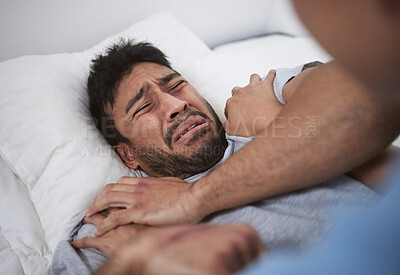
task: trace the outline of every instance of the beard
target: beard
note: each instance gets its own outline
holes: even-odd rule
[[[212,136],[209,140],[205,140],[197,149],[193,149],[192,145],[199,141],[211,131],[211,129],[203,129],[194,134],[183,149],[184,154],[170,153],[156,146],[134,148],[136,154],[141,163],[148,168],[147,174],[164,177],[177,177],[183,179],[207,170],[217,163],[223,156],[227,146],[227,142],[222,124],[217,115],[210,105],[206,102],[208,108],[216,124],[217,133]],[[179,124],[189,117],[195,115],[199,115],[205,118],[211,124],[211,119],[203,113],[196,111],[188,111],[186,118],[176,121],[167,131],[164,137],[166,144],[171,148],[171,141],[173,133],[177,128]]]

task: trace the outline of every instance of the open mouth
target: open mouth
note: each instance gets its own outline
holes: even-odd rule
[[[175,132],[175,134],[173,138],[174,143],[182,143],[189,140],[196,132],[207,127],[208,123],[204,118],[199,116],[194,116],[196,117],[190,117],[185,121],[181,123],[181,124]]]

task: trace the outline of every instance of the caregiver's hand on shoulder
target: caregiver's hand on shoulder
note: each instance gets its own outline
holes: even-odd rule
[[[227,119],[224,123],[224,128],[227,133],[231,135],[244,136],[254,136],[262,132],[273,120],[281,110],[282,106],[276,98],[273,88],[273,81],[276,74],[275,70],[271,70],[263,81],[260,76],[256,74],[251,75],[249,84],[242,88],[238,87],[234,87],[232,91],[232,97],[227,100],[225,108],[225,115]]]
[[[121,207],[122,209],[117,211],[113,211],[110,215],[99,223],[95,232],[95,235],[99,236],[112,229],[117,226],[132,223],[151,225],[166,225],[190,223],[196,223],[209,213],[202,213],[201,202],[194,196],[193,185],[178,178],[149,178],[121,177],[116,184],[107,184],[87,211],[86,216],[91,216],[110,207]]]
[[[178,226],[166,228],[156,231],[149,230],[130,240],[131,241],[120,247],[104,266],[103,266],[94,274],[113,274],[118,275],[129,274],[231,274],[238,271],[243,268],[263,252],[263,246],[254,229],[247,225],[219,225],[197,224],[199,225],[182,226]]]

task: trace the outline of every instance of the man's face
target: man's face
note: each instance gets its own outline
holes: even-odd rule
[[[130,144],[121,143],[117,148],[117,152],[128,167],[134,169],[139,167],[151,176],[171,176],[184,178],[208,169],[217,162],[223,156],[226,146],[226,142],[222,125],[212,108],[184,78],[174,71],[166,67],[154,63],[144,62],[135,65],[130,74],[124,77],[118,87],[114,105],[112,110],[107,110],[114,118],[114,122],[117,129],[123,136],[129,139]]]
[[[293,0],[294,5],[301,19],[313,35],[330,54],[359,76],[363,81],[381,93],[386,90],[390,92],[400,89],[400,35],[400,5],[397,0]]]

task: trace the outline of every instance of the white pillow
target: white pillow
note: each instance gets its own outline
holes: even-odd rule
[[[236,85],[243,86],[248,84],[249,80],[249,76],[253,73],[258,73],[262,77],[266,75],[270,69],[283,68],[289,68],[314,61],[328,62],[333,59],[318,44],[312,37],[291,37],[291,36],[275,34],[234,42],[214,48],[214,52],[226,58],[225,59],[240,65],[236,70],[240,75]]]
[[[121,37],[128,37],[151,42],[167,54],[175,69],[190,76],[197,61],[207,57],[211,52],[208,47],[169,13],[161,13],[137,23],[119,35],[107,39],[91,49],[80,53],[39,56],[27,56],[0,63],[0,140],[0,154],[29,190],[29,194],[45,231],[45,236],[50,248],[53,252],[58,242],[64,239],[74,219],[79,212],[88,207],[99,191],[107,182],[115,182],[120,176],[133,174],[123,164],[101,135],[90,122],[90,115],[87,107],[88,99],[85,88],[91,59],[108,45]]]

